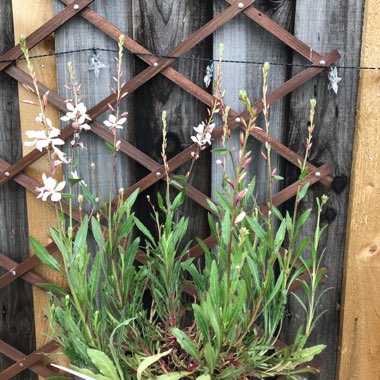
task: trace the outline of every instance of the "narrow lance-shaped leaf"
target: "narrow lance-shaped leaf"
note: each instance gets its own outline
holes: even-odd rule
[[[32,248],[37,256],[43,264],[54,270],[61,272],[62,272],[62,268],[58,262],[35,238],[31,237],[30,236],[30,241]]]
[[[171,348],[170,350],[150,356],[143,360],[137,369],[137,380],[141,380],[143,372],[151,365],[158,361],[159,360],[163,357],[169,355],[172,350]]]

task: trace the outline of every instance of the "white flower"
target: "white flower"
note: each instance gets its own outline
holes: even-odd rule
[[[108,128],[112,129],[116,128],[117,129],[123,129],[122,123],[123,125],[126,121],[126,118],[124,117],[118,120],[114,114],[110,114],[108,120],[106,120],[103,122]]]
[[[206,126],[204,122],[198,125],[199,126],[192,128],[197,132],[197,136],[191,136],[192,141],[196,143],[201,146],[208,144],[211,145],[211,134],[214,128],[215,128],[215,124],[213,123],[207,126]]]
[[[46,177],[45,172],[42,177],[43,183],[44,181],[44,186],[36,189],[41,193],[36,197],[38,198],[42,198],[42,201],[46,201],[49,196],[51,197],[51,201],[56,202],[60,200],[61,200],[61,192],[67,183],[64,181],[57,183],[57,182],[54,178],[50,177]]]
[[[244,211],[240,213],[236,218],[234,222],[235,225],[239,223],[245,218],[246,214]]]
[[[60,130],[56,128],[50,127],[47,135],[45,131],[26,131],[27,138],[34,139],[33,141],[26,141],[23,145],[31,147],[33,146],[40,151],[47,147],[51,144],[53,148],[57,145],[64,145],[64,141],[56,137],[60,135]]]
[[[84,103],[78,103],[75,107],[72,103],[68,102],[66,104],[68,111],[65,116],[61,117],[62,122],[63,121],[73,121],[74,127],[77,128],[86,130],[90,130],[92,128],[86,123],[84,122],[87,120],[91,120],[87,114],[86,115],[87,110],[86,105],[85,107]]]

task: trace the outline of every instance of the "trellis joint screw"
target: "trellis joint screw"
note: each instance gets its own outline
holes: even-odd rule
[[[320,66],[325,66],[326,65],[326,61],[324,60],[322,60],[318,63],[320,63]]]
[[[16,275],[16,271],[17,270],[13,269],[9,271],[11,272],[10,273],[14,276]]]
[[[25,365],[23,363],[19,363],[19,367],[23,367]]]
[[[238,2],[238,8],[240,9],[244,8],[244,3],[240,2],[239,4]]]
[[[321,173],[320,172],[316,172],[315,175],[316,177],[320,177],[321,175]]]
[[[4,176],[9,177],[10,175],[10,173],[6,171],[5,173],[4,171]]]
[[[160,65],[156,62],[154,62],[153,65],[154,67],[158,67]]]
[[[77,4],[76,4],[72,7],[76,10],[77,10],[81,7]]]
[[[161,173],[160,172],[156,172],[156,177],[160,177],[161,175]]]
[[[242,122],[241,121],[241,119],[242,118],[239,117],[235,118],[235,122],[238,123]]]

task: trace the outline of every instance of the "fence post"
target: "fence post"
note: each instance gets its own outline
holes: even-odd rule
[[[17,45],[20,34],[28,35],[45,23],[53,16],[52,2],[48,0],[12,0],[15,41]],[[52,207],[37,199],[35,194],[26,192],[29,235],[35,237],[44,245],[51,242],[47,227],[55,225],[55,213]],[[33,286],[34,312],[36,339],[36,346],[40,347],[50,340],[46,335],[49,330],[49,324],[44,315],[49,306],[49,300],[47,294],[42,290]],[[35,101],[34,95],[29,92],[19,83],[18,85],[21,132],[22,143],[26,138],[25,131],[37,129],[35,119],[38,113],[38,108],[22,102],[27,99]],[[33,65],[39,81],[56,91],[56,70],[55,57],[46,57],[42,60],[33,60]],[[41,176],[43,172],[49,173],[46,157],[43,157],[25,170],[27,174],[41,183]],[[30,56],[54,52],[55,41],[53,36],[50,36],[30,51]],[[45,266],[39,266],[34,272],[42,276],[46,281],[62,285],[57,277],[57,273],[50,270]],[[59,112],[52,106],[48,106],[47,115],[52,121],[54,126],[59,128]],[[33,149],[23,146],[23,156]],[[27,72],[25,62],[21,62],[17,65]]]
[[[344,271],[344,284],[340,355],[340,364],[338,368],[338,378],[342,380],[377,379],[380,372],[380,295],[380,223],[379,219],[380,207],[380,106],[379,71],[362,71],[360,77],[357,108],[356,133],[355,140],[347,237],[346,256]],[[377,0],[366,0],[365,8],[361,62],[361,66],[378,66],[380,61],[380,47],[378,43],[380,8]]]

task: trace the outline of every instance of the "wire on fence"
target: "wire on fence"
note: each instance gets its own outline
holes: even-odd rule
[[[158,58],[165,58],[183,60],[201,61],[210,63],[219,62],[220,59],[199,57],[183,56],[180,57],[168,55],[142,52],[134,52],[125,49],[126,54],[137,56],[150,56]],[[54,56],[64,55],[91,51],[96,53],[97,51],[118,53],[118,50],[105,48],[85,48],[81,49],[77,49],[65,51],[30,56],[31,59],[44,58]],[[271,66],[276,66],[299,67],[303,68],[316,67],[325,67],[325,65],[308,64],[284,62],[268,62]],[[337,65],[336,67],[341,70],[380,70],[380,67],[372,66],[359,66]],[[255,65],[262,65],[268,61],[255,61],[233,60],[223,59],[223,63]],[[12,62],[21,61],[26,58],[21,57],[17,59],[4,60],[0,59],[0,62]]]

